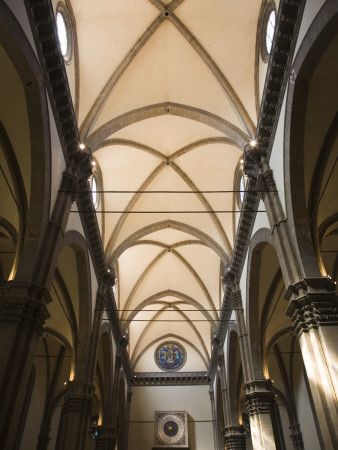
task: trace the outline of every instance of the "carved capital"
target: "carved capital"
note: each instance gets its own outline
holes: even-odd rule
[[[293,444],[293,448],[296,450],[304,450],[304,444],[302,436],[302,433],[300,429],[300,426],[297,422],[296,424],[292,424],[290,427],[291,433],[290,437],[291,437]]]
[[[245,450],[246,447],[245,442],[245,436],[243,433],[242,427],[239,425],[237,426],[233,426],[227,427],[223,429],[224,437],[224,441],[227,450]]]
[[[116,444],[117,440],[117,432],[116,428],[112,428],[100,427],[100,431],[98,435],[95,440],[96,442],[95,449],[98,450],[108,450],[115,449]]]
[[[42,333],[43,327],[46,320],[49,316],[46,305],[51,299],[45,289],[30,283],[20,283],[11,281],[2,286],[2,294],[0,298],[0,323],[2,327],[15,327],[23,331],[33,330],[39,337]]]
[[[274,400],[274,395],[271,391],[271,380],[255,380],[250,382],[245,385],[246,393],[244,396],[244,400],[250,415],[261,414],[270,414]]]
[[[290,286],[287,291],[286,296],[290,301],[286,313],[292,319],[296,333],[299,333],[303,331],[307,332],[313,328],[317,328],[321,325],[327,325],[338,324],[338,302],[335,293],[335,286],[331,279],[323,276],[318,278],[306,278]]]
[[[63,412],[66,414],[79,414],[90,415],[92,407],[93,401],[94,386],[88,383],[76,381],[73,381],[68,383],[67,389],[64,395],[64,403]]]

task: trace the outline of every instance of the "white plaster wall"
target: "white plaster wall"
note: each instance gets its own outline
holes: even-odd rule
[[[188,415],[188,424],[189,446],[191,450],[214,450],[211,406],[209,392],[209,385],[206,386],[141,386],[133,387],[132,394],[128,450],[151,450],[154,444],[154,423],[155,411],[187,411]]]

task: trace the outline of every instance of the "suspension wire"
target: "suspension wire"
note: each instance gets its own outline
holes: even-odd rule
[[[86,210],[71,210],[70,213],[96,214],[162,214],[210,214],[233,213],[259,213],[266,212],[266,210],[215,210],[217,211],[212,210],[196,211],[192,210],[188,211],[184,210],[174,211],[170,211],[164,210],[158,211],[142,210],[144,211],[121,210],[105,210],[107,211],[99,210],[93,210],[95,211],[90,210],[84,211]]]
[[[192,190],[188,191],[184,190],[175,190],[177,191],[169,190],[95,190],[94,192],[98,193],[109,194],[139,194],[137,193],[144,194],[207,194],[230,193],[234,193],[247,192],[244,190]],[[253,190],[252,193],[261,193],[278,192],[278,190]],[[84,194],[89,191],[72,191],[73,194]]]

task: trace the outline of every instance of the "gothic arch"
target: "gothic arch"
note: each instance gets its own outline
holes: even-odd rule
[[[27,200],[27,207],[23,202],[18,211],[22,224],[18,238],[20,245],[20,254],[13,275],[17,278],[27,277],[27,265],[31,271],[36,267],[31,261],[35,260],[42,243],[42,237],[48,223],[50,206],[50,168],[51,164],[49,122],[48,106],[45,89],[41,82],[42,78],[42,73],[34,52],[24,32],[8,6],[3,1],[0,5],[0,23],[1,27],[0,42],[5,51],[3,56],[17,74],[23,101],[22,111],[26,111],[25,121],[27,122],[27,131],[30,145],[25,142],[24,151],[14,144],[14,156],[18,150],[21,155],[21,164],[9,164],[12,177],[19,181],[25,178],[25,184],[21,183],[21,192],[23,188],[25,196]],[[6,115],[1,128],[7,132],[10,124],[11,132],[8,136],[7,143],[13,141],[13,123],[9,124],[9,120],[16,120],[15,129],[15,135],[20,137],[22,122],[19,118]],[[23,164],[22,154],[29,155]],[[2,89],[10,91],[9,87],[2,84]],[[2,146],[6,143],[1,139]]]
[[[317,228],[314,223],[316,218],[316,210],[310,211],[307,196],[311,195],[303,171],[295,168],[304,167],[304,162],[310,158],[306,153],[308,146],[304,140],[306,122],[306,112],[309,101],[312,77],[320,64],[321,58],[326,49],[337,35],[338,23],[338,4],[333,0],[329,0],[322,7],[309,28],[296,56],[293,66],[293,72],[296,77],[295,83],[289,83],[286,107],[286,112],[284,136],[285,140],[284,155],[285,189],[287,215],[295,247],[302,265],[303,272],[306,277],[325,275],[325,268],[323,271],[318,243]],[[325,138],[322,144],[322,150],[318,157],[317,167],[324,159],[329,160],[328,149],[333,143],[327,142],[333,139],[337,129],[337,116],[330,124],[326,124],[327,129]],[[312,178],[323,177],[323,166],[318,174],[314,173]],[[321,90],[325,91],[326,83],[321,83]],[[321,112],[317,109],[316,115],[321,117]],[[316,131],[321,127],[318,123]],[[334,100],[333,91],[330,95]],[[316,200],[314,196],[311,201]],[[317,202],[320,200],[317,195]]]

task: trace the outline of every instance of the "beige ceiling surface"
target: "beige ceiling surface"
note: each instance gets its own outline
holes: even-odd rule
[[[101,173],[103,190],[99,211],[104,204],[104,245],[108,261],[114,266],[117,278],[116,298],[122,323],[130,338],[129,352],[135,370],[144,371],[160,370],[154,363],[154,350],[163,340],[174,339],[187,350],[187,363],[181,370],[206,370],[211,351],[210,337],[217,328],[218,311],[222,301],[221,277],[223,268],[231,259],[234,230],[234,186],[244,146],[255,134],[255,58],[257,23],[261,4],[259,0],[234,1],[230,0],[175,0],[171,1],[145,0],[106,1],[72,0],[71,5],[75,18],[78,43],[79,71],[77,75],[79,90],[79,127],[83,141],[90,146]]]

